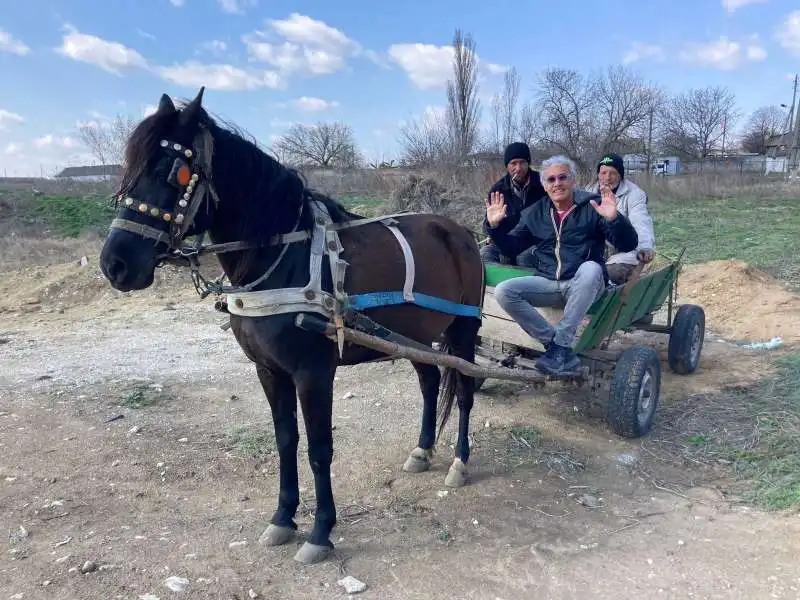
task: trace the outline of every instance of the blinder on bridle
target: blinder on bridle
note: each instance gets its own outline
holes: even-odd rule
[[[160,147],[174,159],[167,181],[177,189],[178,197],[172,213],[129,195],[120,198],[124,207],[128,208],[159,222],[168,224],[169,232],[149,225],[118,217],[113,220],[110,227],[131,232],[167,245],[171,254],[185,255],[186,251],[193,248],[183,245],[183,240],[193,223],[201,204],[211,196],[217,206],[220,200],[209,180],[211,169],[211,133],[204,127],[194,140],[194,149],[187,148],[178,143],[164,139],[160,141]]]

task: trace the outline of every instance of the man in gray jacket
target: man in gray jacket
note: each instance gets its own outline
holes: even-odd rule
[[[598,181],[586,190],[595,193],[600,193],[607,188],[615,194],[619,211],[629,219],[638,234],[638,245],[635,250],[628,252],[619,252],[609,244],[610,255],[606,261],[606,265],[610,281],[618,285],[624,284],[639,261],[646,263],[653,261],[655,245],[653,222],[648,210],[648,201],[647,194],[633,182],[626,180],[623,160],[618,154],[608,153],[601,158],[598,165]]]

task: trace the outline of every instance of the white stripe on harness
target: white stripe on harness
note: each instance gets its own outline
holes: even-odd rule
[[[405,264],[405,278],[403,290],[403,296],[406,301],[413,302],[414,298],[413,290],[415,281],[415,263],[412,250],[405,236],[396,226],[397,221],[391,217],[381,221],[381,222],[396,238],[402,250]]]
[[[405,263],[405,280],[403,290],[404,300],[414,302],[415,266],[413,252],[404,234],[397,228],[395,216],[407,216],[413,212],[338,224],[334,224],[324,203],[313,200],[310,205],[314,219],[314,225],[311,235],[311,245],[308,283],[302,288],[271,289],[227,294],[227,310],[232,314],[247,317],[256,317],[299,312],[314,312],[330,318],[340,315],[347,299],[344,283],[348,263],[339,256],[344,249],[339,236],[339,230],[375,222],[379,222],[392,232],[402,250]],[[322,290],[322,258],[327,254],[329,258],[333,288],[333,295]],[[288,234],[283,241],[287,243],[295,240],[289,238],[296,237],[298,241],[305,236]]]

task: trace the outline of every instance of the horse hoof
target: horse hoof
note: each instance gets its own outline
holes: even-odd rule
[[[411,453],[403,465],[403,471],[411,473],[419,473],[424,472],[430,469],[432,452],[421,448],[417,447]]]
[[[295,532],[293,528],[274,525],[275,524],[270,524],[262,534],[258,540],[259,544],[270,546],[276,546],[284,544],[290,540],[294,535]]]
[[[456,458],[450,468],[445,480],[445,485],[449,487],[461,487],[465,485],[467,481],[467,467],[460,459]]]
[[[332,549],[330,547],[312,544],[308,542],[305,542],[295,555],[294,560],[305,565],[317,563],[325,559]]]

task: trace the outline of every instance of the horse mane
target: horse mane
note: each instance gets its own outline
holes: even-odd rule
[[[324,203],[335,223],[360,218],[346,210],[340,203],[329,196],[309,187],[301,173],[282,164],[260,147],[255,137],[233,124],[211,116],[202,106],[197,114],[199,124],[210,132],[213,140],[211,177],[219,197],[220,207],[218,218],[237,221],[237,226],[231,230],[238,240],[256,243],[264,242],[277,233],[288,232],[296,222],[301,203],[305,204],[309,197]],[[139,177],[160,149],[159,140],[168,139],[178,125],[179,111],[155,113],[142,120],[132,133],[126,146],[122,177],[118,194],[129,193]],[[313,221],[309,210],[305,210],[299,229],[310,229]],[[185,108],[188,102],[182,101],[179,109]]]

